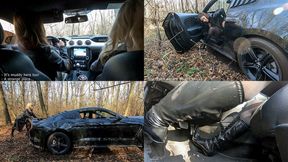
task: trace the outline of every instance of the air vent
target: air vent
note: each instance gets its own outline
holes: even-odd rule
[[[87,45],[91,45],[91,41],[90,40],[86,40],[85,43]]]
[[[91,39],[93,40],[91,41],[96,42],[107,42],[108,41],[108,37],[95,37]]]
[[[72,39],[70,42],[69,40],[69,45],[73,46],[74,45],[74,41]]]
[[[78,40],[77,43],[77,45],[82,45],[84,43],[80,40]]]

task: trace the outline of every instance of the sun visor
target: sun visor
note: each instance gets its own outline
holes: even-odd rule
[[[39,13],[42,21],[44,23],[51,23],[62,22],[63,20],[63,13],[64,12],[55,10],[53,11],[46,11]]]
[[[122,3],[109,3],[107,7],[107,9],[118,9],[124,4]]]

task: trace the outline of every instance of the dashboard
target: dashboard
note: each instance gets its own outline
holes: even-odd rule
[[[69,39],[65,41],[67,52],[71,60],[73,65],[73,69],[72,69],[70,78],[68,79],[77,80],[88,80],[89,78],[89,69],[91,64],[96,60],[97,60],[101,51],[108,39],[108,36],[95,36],[91,37],[87,36],[73,36]]]

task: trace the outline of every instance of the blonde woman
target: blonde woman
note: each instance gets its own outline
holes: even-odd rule
[[[26,125],[27,132],[29,129],[30,131],[31,125],[31,121],[30,123],[29,119],[34,118],[36,118],[36,116],[33,111],[33,107],[34,107],[32,103],[28,103],[25,108],[25,109],[21,114],[16,117],[14,124],[12,128],[11,137],[15,136],[14,135],[14,131],[16,130],[20,132],[22,131],[25,125]]]
[[[25,12],[19,12],[15,14],[13,20],[16,36],[18,46],[21,51],[28,55],[33,62],[36,68],[48,76],[50,79],[55,80],[57,75],[57,71],[69,71],[71,68],[71,63],[67,57],[61,57],[59,51],[54,47],[49,45],[48,40],[47,42],[46,34],[43,23],[42,23],[40,18],[37,13],[27,11]]]
[[[122,52],[143,51],[144,47],[144,0],[127,0],[120,9],[112,28],[109,35],[109,39],[102,50],[100,54],[98,59],[90,65],[90,70],[96,72],[100,73],[103,69],[103,65],[112,57]]]

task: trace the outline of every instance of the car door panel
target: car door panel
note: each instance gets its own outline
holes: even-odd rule
[[[204,31],[207,31],[208,27],[207,25],[203,24],[199,21],[198,14],[192,13],[169,13],[165,19],[162,26],[163,26],[166,35],[178,53],[182,53],[187,51],[191,49],[198,41],[200,41],[203,36]]]
[[[93,132],[100,132],[101,127],[97,126],[95,126],[99,124],[95,124],[91,119],[80,119],[73,127],[73,131],[72,129],[71,133],[74,138],[74,144],[78,146],[86,146],[99,144],[99,141],[101,141],[101,134],[96,134]]]

